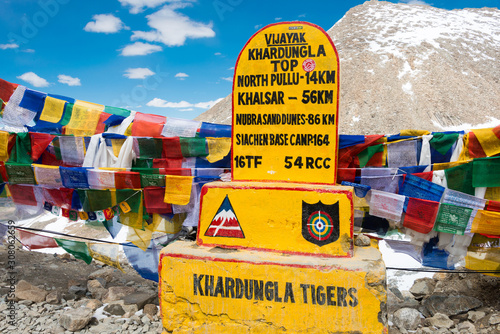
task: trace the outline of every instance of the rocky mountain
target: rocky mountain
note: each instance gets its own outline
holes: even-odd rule
[[[337,48],[340,59],[340,83],[339,134],[392,134],[408,128],[415,128],[436,131],[455,128],[477,128],[488,122],[500,122],[500,10],[496,8],[446,10],[424,5],[397,4],[372,0],[351,9],[328,32]],[[227,124],[231,124],[231,94],[211,109],[197,117],[198,120]]]

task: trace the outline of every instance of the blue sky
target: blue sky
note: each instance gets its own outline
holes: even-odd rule
[[[215,101],[231,93],[233,70],[238,55],[248,39],[259,29],[268,24],[283,21],[302,20],[317,24],[327,31],[351,8],[364,2],[353,0],[338,1],[248,0],[111,0],[92,1],[71,0],[0,0],[0,78],[45,92],[64,95],[86,101],[173,117],[191,119],[208,109]],[[498,7],[498,0],[426,1],[436,7],[449,9],[473,7]],[[393,1],[398,2],[426,4],[419,0]]]

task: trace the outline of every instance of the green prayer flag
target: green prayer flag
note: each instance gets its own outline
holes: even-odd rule
[[[472,195],[475,195],[475,191],[474,189],[472,180],[473,176],[473,167],[472,163],[468,163],[453,167],[445,170],[445,174],[448,188],[465,193]]]
[[[14,162],[20,163],[29,164],[33,163],[30,152],[31,150],[31,142],[30,137],[28,132],[24,133],[16,133],[16,143],[11,153],[9,161]]]
[[[139,149],[139,156],[141,159],[148,158],[162,158],[163,143],[160,138],[137,138]]]
[[[462,207],[450,204],[441,203],[434,227],[434,231],[449,233],[453,234],[464,235],[464,233],[473,210],[469,208]]]
[[[444,155],[450,150],[453,145],[457,140],[460,134],[456,133],[445,133],[435,132],[437,133],[433,133],[433,137],[429,142],[431,146],[432,147],[441,154]]]
[[[165,187],[165,175],[159,174],[141,174],[141,186],[142,188],[151,186],[160,187]]]
[[[5,166],[8,177],[8,182],[11,184],[36,184],[33,169],[31,164],[22,164],[6,162]]]
[[[54,238],[57,244],[61,247],[67,252],[71,254],[76,258],[84,261],[88,264],[92,263],[92,258],[89,251],[86,243],[77,241],[69,240],[64,239]]]
[[[130,110],[129,110],[122,108],[107,106],[105,106],[104,112],[107,113],[116,115],[124,117],[126,117],[130,116]]]
[[[481,158],[473,160],[473,170],[472,183],[473,187],[500,187],[500,157],[493,157],[491,158]]]
[[[72,112],[74,104],[72,103],[66,103],[64,112],[62,117],[59,123],[63,126],[67,125],[69,122],[72,116]]]
[[[141,190],[129,189],[117,189],[116,192],[116,197],[117,203],[120,203],[124,201],[130,206],[131,212],[136,213],[138,213],[142,204],[142,192]]]
[[[373,156],[376,153],[383,152],[384,148],[383,144],[378,144],[380,145],[375,145],[367,147],[367,148],[358,154],[359,161],[361,169],[362,168],[366,166],[366,165]]]
[[[148,169],[152,168],[153,164],[153,159],[151,158],[136,158],[135,161],[132,162],[132,171],[136,171],[134,169],[140,168],[143,169]]]
[[[207,156],[208,154],[207,146],[205,138],[180,138],[180,143],[182,155],[185,157],[194,157]]]
[[[131,170],[133,172],[137,172],[141,174],[159,174],[159,168],[146,168],[136,167],[132,167]]]
[[[111,194],[110,190],[83,190],[77,189],[81,201],[84,212],[93,212],[106,209],[112,207]]]

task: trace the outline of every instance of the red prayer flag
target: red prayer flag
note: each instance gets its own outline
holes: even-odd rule
[[[136,189],[141,188],[141,180],[140,173],[136,172],[115,172],[115,188],[118,189]]]
[[[431,170],[430,172],[412,173],[411,175],[419,177],[428,181],[431,181],[432,183],[433,173]]]
[[[105,130],[105,126],[107,126],[103,123],[112,115],[110,114],[105,112],[101,112],[100,117],[98,121],[98,124],[96,128],[95,134],[99,134],[104,132]]]
[[[337,183],[339,184],[343,181],[351,182],[355,182],[356,173],[356,169],[354,168],[338,168],[337,171]]]
[[[191,176],[191,169],[189,168],[159,168],[159,174],[168,175],[187,176]]]
[[[18,86],[18,84],[8,82],[2,79],[0,79],[0,99],[2,99],[4,103],[7,103],[15,90]]]
[[[404,219],[403,226],[418,232],[426,234],[430,232],[434,225],[435,221],[439,208],[439,202],[432,201],[415,198],[410,197],[406,211],[406,214]]]
[[[167,158],[183,158],[179,137],[166,137],[162,138],[163,149],[162,153],[162,157]]]
[[[474,158],[478,158],[487,157],[487,156],[475,135],[472,131],[468,133],[469,137],[469,148],[468,146],[469,152],[469,156],[474,159]]]
[[[54,135],[49,134],[45,133],[34,133],[30,132],[29,135],[30,135],[31,143],[31,156],[33,161],[37,161],[41,156],[48,146],[56,136]]]
[[[52,237],[49,237],[33,233],[20,229],[18,229],[19,237],[23,245],[27,246],[30,250],[37,249],[50,248],[54,248],[59,247],[55,241]]]
[[[1,161],[0,162],[0,173],[2,178],[4,182],[8,182],[8,177],[5,165],[5,162]]]
[[[182,158],[163,158],[161,159],[153,159],[153,168],[182,168]]]
[[[137,112],[135,115],[131,130],[132,136],[153,137],[160,137],[163,129],[163,127],[166,122],[166,117],[158,115],[148,114]]]
[[[8,187],[12,197],[14,203],[17,204],[33,206],[37,206],[37,203],[33,188],[33,186],[21,185],[13,185],[9,184]]]
[[[71,209],[72,197],[74,189],[66,188],[42,188],[43,192],[44,200],[55,206],[57,206],[66,209]]]
[[[149,213],[167,214],[172,212],[171,204],[167,203],[164,203],[165,188],[161,187],[145,187],[144,190],[144,196],[146,211]]]
[[[359,167],[359,160],[356,159],[358,154],[370,146],[378,144],[377,141],[385,135],[369,135],[365,137],[365,143],[359,144],[344,148],[339,150],[338,157],[339,155],[338,162],[338,168],[348,168]]]
[[[486,209],[487,211],[491,211],[500,212],[500,203],[499,201],[489,200],[487,204]]]

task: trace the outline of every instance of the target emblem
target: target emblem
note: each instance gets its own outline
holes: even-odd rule
[[[313,204],[309,204],[305,202],[302,202],[302,234],[305,239],[319,246],[322,246],[328,244],[337,240],[339,236],[339,206],[338,202],[331,205],[326,205],[320,202]]]

